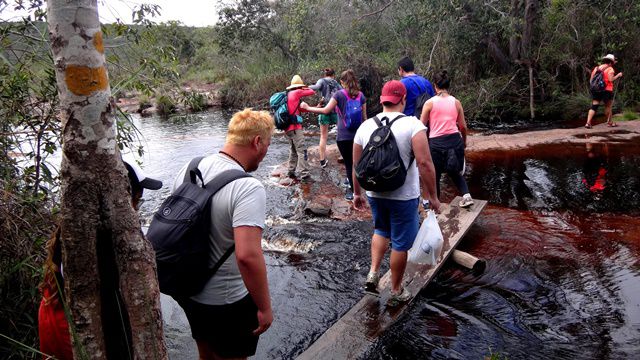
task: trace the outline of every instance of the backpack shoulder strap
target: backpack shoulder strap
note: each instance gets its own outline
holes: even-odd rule
[[[396,121],[401,118],[405,117],[407,115],[402,114],[398,116],[389,122],[389,127]]]
[[[196,185],[197,181],[196,178],[197,176],[204,185],[204,183],[201,172],[198,168],[199,163],[205,156],[200,156],[192,159],[189,163],[186,170],[183,182],[190,182]]]
[[[235,180],[246,177],[252,177],[244,171],[236,169],[231,169],[223,172],[218,175],[213,179],[207,183],[204,187],[211,195],[214,195],[223,187]]]
[[[419,90],[420,90],[421,94],[426,92],[428,90],[426,89],[423,90],[418,83],[414,78],[414,76],[408,76],[405,78],[407,78],[413,82]]]
[[[382,125],[381,119],[379,119],[377,115],[373,117],[374,122],[376,123],[378,127],[381,127]],[[382,119],[387,119],[386,117]]]
[[[244,171],[236,169],[231,169],[225,171],[218,175],[212,180],[205,185],[205,189],[209,192],[211,198],[223,187],[233,181],[238,179],[252,176]],[[235,250],[235,244],[230,247],[209,271],[208,278],[213,277],[218,270],[222,265],[231,255]]]

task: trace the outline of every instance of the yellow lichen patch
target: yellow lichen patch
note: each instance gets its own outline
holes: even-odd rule
[[[74,94],[80,96],[87,96],[92,94],[93,92],[101,90],[106,90],[108,87],[107,71],[105,67],[93,68],[75,65],[67,65],[65,73],[65,81],[69,90]]]
[[[96,32],[94,35],[93,39],[93,43],[96,50],[101,53],[104,53],[104,49],[102,33],[100,32]]]

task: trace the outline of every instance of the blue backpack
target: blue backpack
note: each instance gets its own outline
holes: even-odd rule
[[[345,113],[342,113],[339,107],[336,107],[337,112],[340,117],[341,118],[346,129],[353,131],[358,129],[362,121],[362,115],[361,92],[354,100],[350,97],[346,89],[343,89],[342,92],[346,97],[347,101],[345,108]]]
[[[276,128],[280,130],[285,130],[292,124],[298,122],[298,119],[296,115],[290,115],[288,108],[287,102],[288,100],[287,91],[281,91],[273,94],[270,98],[269,102],[271,111],[273,115]]]

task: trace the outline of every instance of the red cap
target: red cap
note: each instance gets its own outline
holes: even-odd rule
[[[391,80],[384,84],[381,93],[380,99],[380,103],[389,102],[395,105],[399,103],[406,94],[406,88],[402,82],[397,80]]]

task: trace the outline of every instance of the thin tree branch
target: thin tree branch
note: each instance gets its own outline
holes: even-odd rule
[[[431,68],[432,60],[433,55],[436,47],[440,39],[441,35],[442,23],[440,23],[440,24],[437,36],[432,47],[429,58],[427,69],[426,71],[429,72]]]
[[[370,13],[362,15],[362,16],[357,19],[360,20],[361,20],[365,18],[366,17],[372,16],[380,13],[384,11],[389,7],[395,2],[395,0],[391,0],[390,2],[385,5],[380,9]]]

